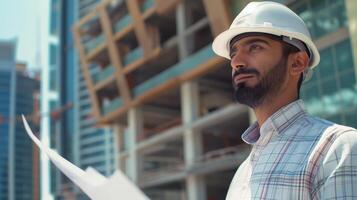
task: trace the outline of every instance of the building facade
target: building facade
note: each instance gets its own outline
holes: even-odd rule
[[[59,75],[59,31],[60,23],[59,25],[60,1],[47,1],[45,0],[40,2],[40,9],[48,12],[41,12],[40,24],[41,24],[39,32],[41,39],[40,41],[39,39],[40,47],[38,58],[38,64],[41,69],[41,99],[40,108],[41,118],[40,123],[41,127],[40,138],[42,143],[60,152],[60,144],[58,139],[59,135],[58,126],[58,120],[55,120],[50,113],[59,107],[59,96],[58,91]],[[60,175],[56,168],[49,160],[47,156],[41,153],[40,158],[40,180],[41,184],[40,199],[53,200],[57,186],[59,185]]]
[[[233,101],[231,83],[231,69],[228,61],[216,56],[211,49],[211,43],[216,35],[228,28],[236,14],[250,1],[244,0],[111,0],[102,2],[84,16],[74,27],[74,35],[83,74],[92,106],[92,112],[98,125],[109,126],[115,129],[118,140],[119,162],[117,167],[122,170],[153,199],[224,199],[231,179],[240,163],[248,156],[250,149],[240,138],[245,129],[255,120],[250,109]],[[356,79],[357,75],[357,32],[356,27],[357,16],[353,10],[357,6],[354,0],[284,0],[280,0],[304,19],[321,54],[321,61],[311,80],[302,86],[301,95],[310,113],[345,125],[357,127],[357,97]]]
[[[107,127],[100,128],[96,127],[96,121],[92,114],[92,106],[90,102],[88,89],[83,75],[81,71],[78,55],[75,49],[73,34],[72,30],[74,22],[67,27],[71,32],[72,55],[76,55],[76,61],[75,65],[76,71],[74,79],[76,83],[75,94],[76,102],[79,102],[77,109],[76,121],[79,121],[76,127],[78,134],[77,157],[79,165],[84,169],[90,166],[96,169],[105,176],[108,176],[114,172],[115,168],[116,153],[114,149],[115,143],[111,129]],[[76,23],[82,15],[83,16],[94,8],[101,1],[95,0],[89,1],[79,0],[75,16]],[[97,74],[99,70],[94,65],[90,70],[93,75]]]
[[[15,60],[16,40],[11,41],[0,41],[0,128],[1,137],[0,142],[1,150],[0,154],[1,158],[0,167],[0,199],[7,200],[25,199],[32,200],[35,190],[33,179],[35,179],[33,172],[33,148],[32,143],[28,137],[19,116],[22,114],[29,117],[33,114],[34,102],[34,95],[39,86],[37,81],[29,77],[25,70],[17,67]]]
[[[73,24],[77,21],[79,17],[84,15],[101,1],[90,0],[69,1],[54,1],[52,2],[58,2],[60,8],[58,16],[59,18],[59,34],[58,32],[59,43],[58,66],[58,83],[59,106],[68,105],[73,105],[72,108],[62,113],[58,121],[58,136],[56,140],[59,145],[57,149],[66,158],[81,168],[85,169],[90,166],[94,168],[104,175],[109,176],[114,170],[116,165],[115,160],[115,152],[113,148],[115,145],[111,129],[95,127],[95,120],[91,115],[91,105],[88,96],[88,91],[83,76],[79,67],[78,57],[75,51],[72,30]],[[89,199],[64,176],[60,175],[57,182],[55,199]],[[96,73],[95,68],[91,73]]]

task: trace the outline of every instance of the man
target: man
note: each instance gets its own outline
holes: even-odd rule
[[[231,60],[233,86],[235,99],[239,102],[250,106],[255,112],[257,122],[252,125],[243,133],[242,138],[245,142],[252,145],[252,150],[249,156],[238,169],[231,183],[226,200],[248,199],[357,199],[357,131],[352,128],[339,125],[325,120],[310,116],[306,113],[302,100],[299,100],[299,91],[302,82],[307,80],[311,71],[319,62],[319,54],[304,23],[295,13],[285,6],[274,2],[250,2],[235,19],[229,29],[217,36],[213,43],[213,50],[219,55]]]

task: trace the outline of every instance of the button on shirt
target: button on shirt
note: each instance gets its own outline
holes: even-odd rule
[[[249,156],[241,165],[238,169],[231,183],[226,199],[229,200],[252,199],[280,199],[284,200],[327,199],[357,199],[357,131],[353,128],[335,124],[331,122],[308,115],[304,108],[303,102],[298,100],[280,109],[265,121],[260,128],[256,122],[248,128],[242,136],[242,139],[247,143],[252,145],[252,150]]]

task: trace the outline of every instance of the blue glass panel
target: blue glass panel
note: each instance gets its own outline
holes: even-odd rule
[[[307,26],[310,32],[310,34],[314,35],[314,23],[313,12],[309,9],[308,8],[308,4],[307,6],[306,2],[299,2],[300,4],[294,8],[293,8],[296,13],[301,17]]]
[[[100,72],[93,75],[93,82],[95,83],[105,80],[109,77],[115,72],[115,68],[112,66],[108,66],[106,67],[101,71]]]
[[[327,80],[321,83],[322,89],[322,94],[325,95],[332,95],[337,92],[337,82],[335,76],[334,78]]]
[[[123,60],[124,66],[128,65],[132,63],[142,57],[143,57],[143,49],[140,47],[137,48],[130,52],[125,56]]]
[[[107,114],[116,110],[123,105],[123,102],[121,98],[117,98],[113,100],[107,105],[104,105],[103,108],[103,114]]]
[[[154,0],[145,0],[141,7],[141,11],[144,12],[151,8],[154,4]]]
[[[105,41],[105,39],[104,34],[101,34],[89,41],[84,44],[85,50],[88,53],[95,49],[97,47]]]
[[[357,112],[351,112],[353,113],[348,113],[345,118],[346,120],[345,125],[355,127],[353,128],[357,128]]]
[[[119,20],[114,24],[114,32],[118,32],[123,29],[127,26],[132,22],[132,18],[129,14],[125,16]]]
[[[331,77],[335,76],[336,73],[334,67],[333,58],[331,48],[327,48],[320,52],[321,59],[319,64],[316,69],[319,71],[320,77],[320,78],[325,79],[331,78]]]
[[[303,86],[302,89],[301,98],[305,100],[309,100],[313,98],[318,98],[319,94],[318,92],[318,88],[317,84],[311,84],[308,86]]]
[[[318,38],[335,31],[342,27],[346,27],[348,23],[344,1],[345,0],[310,0],[308,1],[296,1],[296,4],[292,6],[292,9],[303,19],[307,26],[313,38]]]
[[[351,47],[350,40],[346,40],[344,41],[339,43],[335,46],[336,52],[336,54],[337,66],[339,70],[340,71],[353,68],[354,65],[353,60],[352,50]]]
[[[331,22],[332,21],[335,25],[336,29],[340,28],[338,27],[343,27],[348,25],[347,12],[346,14],[345,0],[328,0],[328,3],[331,15],[329,17]]]
[[[340,87],[343,88],[349,88],[351,89],[356,82],[356,80],[355,73],[345,73],[340,76]]]

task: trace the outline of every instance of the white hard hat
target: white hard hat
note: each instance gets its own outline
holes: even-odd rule
[[[303,20],[296,14],[286,6],[275,2],[263,1],[265,2],[251,2],[241,11],[231,24],[230,28],[217,36],[214,40],[212,45],[213,51],[218,55],[230,59],[230,42],[235,36],[246,33],[265,33],[279,36],[283,36],[283,41],[291,44],[301,49],[298,44],[300,40],[306,45],[308,53],[310,57],[309,70],[318,65],[320,58],[319,53],[315,45],[312,41],[310,34]]]

